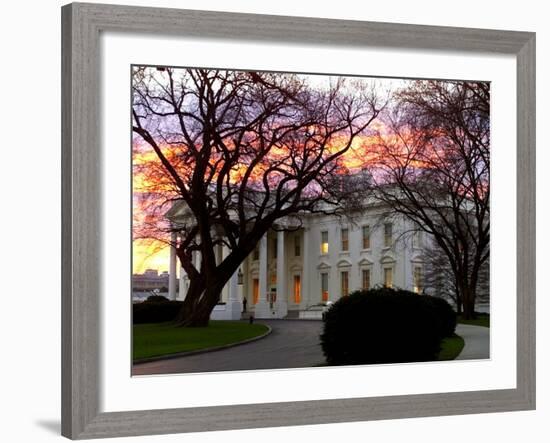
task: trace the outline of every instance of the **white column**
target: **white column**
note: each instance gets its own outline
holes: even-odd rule
[[[185,299],[186,293],[186,275],[185,271],[183,267],[180,267],[179,289],[179,300],[183,301]]]
[[[200,251],[195,251],[193,252],[194,260],[194,265],[198,272],[200,272],[201,262],[201,255]]]
[[[242,305],[239,299],[238,294],[238,271],[236,271],[231,277],[229,281],[229,288],[228,301],[226,305],[226,310],[228,315],[228,319],[237,320],[241,318],[242,309]]]
[[[304,308],[310,306],[311,304],[310,296],[311,288],[309,284],[309,280],[312,274],[310,273],[309,266],[310,266],[309,261],[310,257],[309,252],[309,242],[310,231],[308,227],[304,227],[303,232],[303,248],[301,252],[302,256],[302,265],[301,284],[301,288],[302,292],[301,295],[302,301],[301,303]]]
[[[227,299],[225,307],[226,318],[229,320],[238,320],[241,318],[242,306],[238,296],[238,270],[234,272],[225,288],[223,288],[227,290]],[[230,251],[228,247],[224,245],[222,249],[222,260],[226,258],[229,255]]]
[[[232,276],[230,279],[229,284],[229,294],[228,298],[229,302],[235,302],[239,303],[238,290],[238,271],[236,271]]]
[[[229,252],[228,248],[224,245],[219,245],[221,246],[216,246],[216,262],[218,266],[227,256]],[[228,285],[226,284],[222,290],[220,296],[220,301],[224,301],[224,302],[228,301]]]
[[[171,235],[170,256],[169,271],[169,292],[168,296],[170,300],[176,300],[176,274],[177,264],[176,249],[175,247],[177,239],[177,235],[176,232],[172,232]]]
[[[255,318],[270,318],[271,314],[267,300],[267,233],[260,239],[259,252],[259,298],[258,302],[255,306]]]
[[[277,318],[285,318],[288,312],[288,302],[286,266],[285,265],[284,231],[277,231],[277,261],[276,265],[277,273],[277,295],[276,304]]]

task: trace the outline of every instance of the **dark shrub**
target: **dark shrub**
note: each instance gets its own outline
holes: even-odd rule
[[[149,302],[167,302],[170,300],[166,297],[161,295],[152,295],[148,297],[147,297],[146,301]]]
[[[154,302],[145,301],[145,302],[133,304],[133,324],[150,323],[159,323],[174,320],[182,306],[183,302],[179,301],[152,301]]]
[[[435,311],[439,323],[441,336],[444,337],[450,337],[454,335],[457,323],[457,314],[449,303],[445,299],[438,297],[426,295],[420,296],[426,299],[431,305]]]
[[[441,336],[439,324],[433,307],[426,299],[412,292],[387,288],[379,288],[366,291],[356,291],[336,301],[327,311],[324,322],[324,329],[321,335],[321,345],[328,364],[337,365],[412,362],[436,360],[440,349]]]

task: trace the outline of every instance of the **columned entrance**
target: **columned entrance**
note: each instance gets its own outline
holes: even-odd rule
[[[268,247],[267,234],[260,240],[259,251],[259,274],[257,303],[255,303],[255,318],[285,318],[288,312],[288,295],[286,266],[285,235],[285,231],[278,231],[276,240],[272,243],[277,250],[269,252],[276,261],[276,273],[271,275],[275,284],[275,290],[273,294],[268,286]],[[255,290],[253,281],[253,298],[256,298]]]
[[[294,310],[299,310],[310,303],[308,290],[309,238],[307,229],[303,229],[300,236],[297,231],[271,231],[263,236],[258,244],[257,250],[251,254],[245,263],[244,278],[241,278],[242,296],[247,298],[249,311],[253,312],[255,317],[259,319],[280,318],[287,318],[289,307]],[[231,278],[223,290],[222,303],[215,307],[211,319],[241,319],[242,307],[241,295],[239,291],[239,270]],[[175,273],[171,271],[170,296],[182,300],[186,297],[187,279],[182,269],[180,273],[179,292],[176,288]],[[229,253],[228,247],[220,245],[216,252],[216,260],[219,264]],[[176,263],[175,251],[173,247],[171,251],[170,270],[174,271]],[[194,252],[193,257],[193,264],[199,268],[201,258],[199,252]]]

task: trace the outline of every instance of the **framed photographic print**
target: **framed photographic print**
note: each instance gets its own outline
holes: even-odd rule
[[[62,434],[71,438],[94,438],[534,409],[535,405],[535,170],[535,37],[532,33],[90,4],[70,4],[62,8],[63,38],[63,326]]]

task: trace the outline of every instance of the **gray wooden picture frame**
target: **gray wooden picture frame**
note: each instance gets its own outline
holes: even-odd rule
[[[330,423],[413,417],[535,409],[535,33],[306,18],[78,3],[62,7],[62,391],[62,435],[75,439]],[[99,409],[99,373],[101,222],[101,209],[100,103],[99,99],[100,57],[99,35],[104,31],[155,33],[212,38],[323,44],[335,46],[402,48],[507,54],[517,57],[517,385],[516,389],[361,398],[135,411],[103,412]]]

